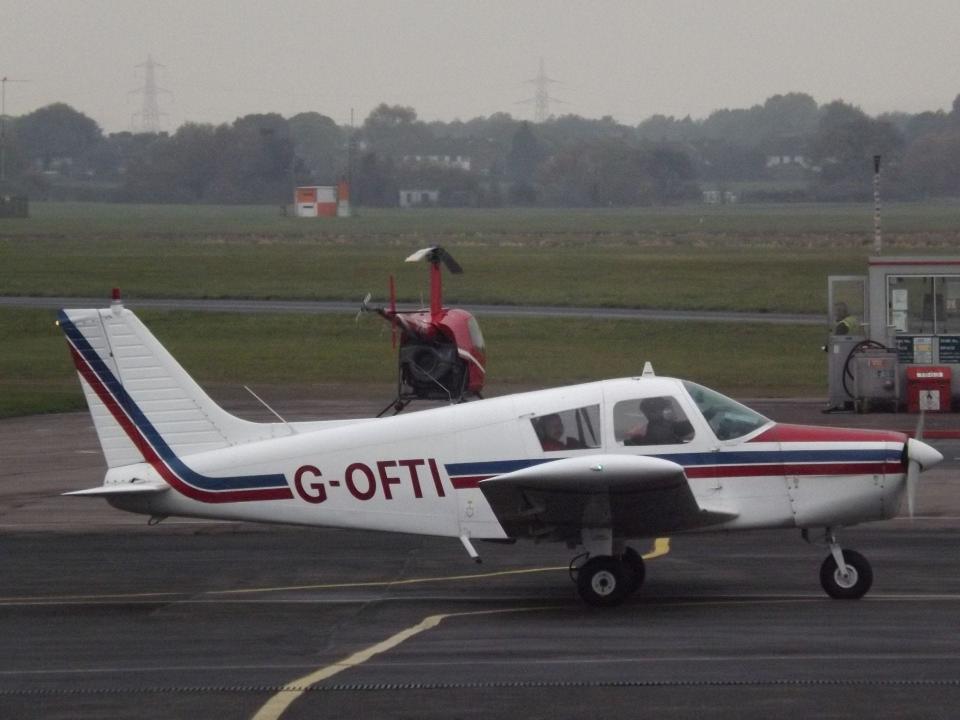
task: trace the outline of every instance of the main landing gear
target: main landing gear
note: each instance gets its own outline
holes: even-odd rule
[[[830,553],[822,563],[820,571],[820,582],[826,594],[835,599],[859,599],[867,593],[872,585],[873,575],[871,566],[864,556],[853,550],[841,548],[831,528],[826,528],[825,537]],[[808,532],[804,529],[802,536],[809,542]]]
[[[626,547],[619,556],[600,555],[589,557],[579,567],[575,564],[583,555],[571,561],[571,577],[576,584],[579,595],[589,605],[596,607],[612,607],[620,604],[641,587],[645,577],[645,565],[642,557],[634,548]]]

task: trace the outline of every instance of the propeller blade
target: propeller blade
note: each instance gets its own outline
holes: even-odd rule
[[[907,490],[908,509],[911,519],[914,515],[916,491],[920,473],[933,467],[943,460],[943,455],[933,447],[919,440],[910,438],[907,442],[906,453],[908,463],[906,480]],[[922,431],[922,427],[918,427],[918,431]]]
[[[906,477],[907,488],[908,513],[911,520],[914,518],[915,510],[916,489],[921,468],[919,463],[915,460],[911,460],[908,465],[907,478]]]
[[[432,261],[431,253],[432,254],[438,249],[435,245],[430,247],[421,249],[413,253],[405,259],[405,262],[416,262],[425,259]]]
[[[911,447],[911,441],[908,441],[908,464],[906,480],[906,485],[909,517],[913,520],[915,512],[915,506],[916,490],[919,478],[919,474],[922,469],[920,461],[916,459],[912,451],[916,446]],[[919,415],[917,424],[914,435],[917,442],[922,441],[925,418],[925,410],[921,409]]]
[[[404,260],[407,262],[417,262],[423,260],[433,263],[438,263],[442,262],[451,274],[463,274],[463,269],[457,262],[442,246],[432,246],[430,247],[421,249],[413,253]]]
[[[447,269],[452,274],[463,274],[463,269],[451,255],[443,248],[438,246],[436,249],[436,253]]]
[[[371,293],[367,293],[363,299],[362,299],[360,308],[355,318],[355,323],[359,325],[359,322],[362,314],[370,311],[369,304],[372,297]]]

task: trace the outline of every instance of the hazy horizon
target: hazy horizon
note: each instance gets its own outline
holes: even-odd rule
[[[132,116],[141,110],[144,73],[135,67],[151,55],[158,64],[157,84],[171,93],[159,95],[164,129],[173,130],[185,121],[222,123],[250,113],[277,112],[285,116],[316,110],[346,125],[353,107],[358,124],[380,102],[412,106],[423,120],[468,119],[504,111],[523,119],[533,119],[532,84],[542,57],[548,75],[561,82],[550,85],[552,113],[612,118],[631,126],[654,114],[703,118],[716,109],[750,107],[777,93],[805,92],[822,104],[840,98],[872,114],[948,109],[960,90],[960,3],[931,0],[911,8],[892,0],[833,2],[810,0],[791,8],[757,0],[732,0],[716,4],[687,1],[595,2],[370,0],[352,4],[327,0],[277,0],[269,7],[257,1],[159,0],[0,0],[0,76],[7,76],[6,112],[20,116],[52,102],[65,102],[96,120],[108,133],[130,129]]]

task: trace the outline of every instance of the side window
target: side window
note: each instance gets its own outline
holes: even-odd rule
[[[614,431],[617,442],[627,446],[680,444],[690,442],[694,436],[694,430],[686,415],[675,398],[668,396],[658,396],[641,399],[621,401],[614,406]]]
[[[600,447],[600,437],[599,404],[533,417],[531,422],[544,451],[557,451]]]

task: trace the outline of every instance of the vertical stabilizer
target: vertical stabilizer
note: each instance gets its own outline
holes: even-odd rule
[[[67,339],[108,465],[112,467],[147,461],[158,452],[178,457],[290,433],[283,425],[254,423],[237,418],[220,408],[197,384],[133,313],[117,302],[109,309],[60,310],[59,323]]]

